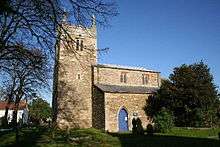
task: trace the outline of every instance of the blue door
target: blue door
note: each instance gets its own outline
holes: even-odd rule
[[[122,108],[119,113],[118,119],[119,127],[119,131],[121,132],[128,131],[128,115],[127,111],[123,108]]]

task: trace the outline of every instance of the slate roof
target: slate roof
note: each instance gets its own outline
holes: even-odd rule
[[[127,93],[142,94],[146,94],[155,92],[158,88],[151,87],[135,86],[127,86],[111,85],[99,84],[95,84],[96,87],[100,89],[100,90],[104,92],[117,93]]]
[[[98,64],[93,66],[97,67],[106,68],[120,69],[133,70],[138,71],[142,71],[153,72],[160,73],[160,72],[148,69],[142,67],[138,67],[126,66],[121,65],[109,64]]]

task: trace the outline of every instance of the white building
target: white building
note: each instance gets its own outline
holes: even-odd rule
[[[25,101],[21,101],[19,104],[17,116],[17,122],[19,122],[19,120],[22,120],[22,123],[27,124],[28,122],[28,105]],[[15,105],[16,104],[12,103],[8,105],[7,102],[3,101],[0,101],[0,118],[3,117],[4,117],[5,113],[6,106],[8,106],[9,109],[8,114],[8,122],[11,122],[13,117],[13,112],[15,109]]]

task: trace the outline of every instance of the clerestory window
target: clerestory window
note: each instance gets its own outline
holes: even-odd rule
[[[147,74],[142,74],[142,83],[143,85],[147,85],[149,81],[149,75]]]
[[[122,72],[120,76],[120,82],[123,83],[127,83],[127,73]]]

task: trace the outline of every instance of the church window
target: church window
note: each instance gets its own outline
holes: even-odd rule
[[[82,39],[80,45],[81,51],[83,51],[83,46],[84,48],[83,41]]]
[[[148,84],[149,79],[149,75],[146,74],[142,74],[142,84],[144,85]]]
[[[120,82],[122,83],[126,83],[127,81],[127,73],[122,72],[120,76]]]
[[[77,79],[80,80],[81,79],[81,75],[79,74],[77,74]]]
[[[77,39],[76,42],[76,50],[79,50],[79,39]]]

